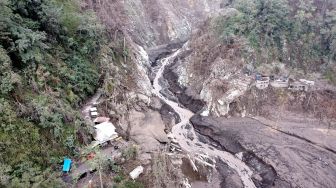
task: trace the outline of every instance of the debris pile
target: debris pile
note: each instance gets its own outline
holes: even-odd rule
[[[182,150],[178,142],[175,137],[174,137],[172,133],[169,133],[167,136],[170,141],[169,150],[171,152],[176,152],[174,151],[182,152]]]

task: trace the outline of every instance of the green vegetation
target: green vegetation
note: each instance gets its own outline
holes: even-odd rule
[[[329,80],[329,82],[335,85],[336,85],[336,78],[335,74],[336,76],[336,71],[334,70],[335,68],[334,69],[330,68],[331,69],[327,69],[324,74],[325,78],[325,79]]]
[[[144,188],[144,186],[139,182],[129,180],[127,181],[126,181],[120,186],[119,187],[117,186],[119,188]]]
[[[92,150],[92,148],[87,148],[86,147],[87,151],[83,153],[91,152],[95,152],[95,157],[92,159],[88,161],[88,163],[91,169],[96,169],[100,178],[99,177],[99,182],[97,181],[95,182],[96,186],[101,185],[103,185],[103,187],[112,187],[112,185],[116,188],[142,188],[144,187],[142,183],[136,180],[131,180],[128,175],[129,171],[124,168],[124,166],[116,163],[107,155],[103,153],[97,149]],[[134,158],[127,158],[126,161],[128,160],[132,160],[136,157],[136,147],[132,146],[128,148],[123,153],[123,158],[130,157],[130,156]],[[127,153],[127,155],[124,154]],[[113,177],[112,179],[110,178]]]
[[[134,160],[136,158],[138,151],[136,146],[131,146],[126,149],[122,151],[122,156],[127,160]]]
[[[301,68],[305,70],[326,70],[333,66],[336,59],[336,11],[332,1],[296,0],[236,0],[231,6],[238,11],[233,11],[230,16],[224,16],[216,20],[215,24],[216,30],[225,43],[232,46],[234,43],[244,41],[247,46],[245,55],[252,61],[258,63],[269,63],[273,61],[279,61],[294,67]],[[253,49],[253,54],[251,54],[249,49]]]
[[[97,89],[103,65],[111,62],[102,62],[102,58],[113,59],[100,50],[106,47],[105,30],[96,19],[93,13],[86,11],[82,11],[77,1],[73,0],[0,0],[0,151],[0,186],[21,187],[54,187],[53,182],[61,186],[57,179],[60,174],[54,174],[60,172],[63,157],[76,155],[76,148],[88,138],[84,138],[90,130],[76,109],[80,106],[82,102]]]

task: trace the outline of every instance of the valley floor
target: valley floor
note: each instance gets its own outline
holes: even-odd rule
[[[265,171],[257,162],[249,160],[249,153],[255,154],[259,159],[272,166],[276,173],[274,184],[275,187],[334,187],[336,172],[336,154],[334,150],[336,138],[335,135],[335,129],[329,128],[325,125],[316,121],[302,117],[300,118],[292,115],[280,120],[276,123],[272,121],[261,118],[229,118],[231,119],[196,116],[192,118],[193,124],[198,131],[211,137],[233,153],[238,153],[243,152],[243,160],[257,172],[262,176]],[[259,121],[254,119],[261,119]]]

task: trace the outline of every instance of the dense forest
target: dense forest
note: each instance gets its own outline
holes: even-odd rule
[[[77,1],[67,0],[0,0],[0,7],[0,137],[0,187],[5,185],[13,187],[29,187],[33,186],[46,187],[53,187],[55,182],[53,172],[58,172],[62,161],[63,157],[77,155],[76,151],[81,135],[86,135],[89,130],[78,112],[78,107],[87,96],[93,94],[99,83],[101,65],[98,55],[104,40],[104,27],[97,21],[93,12],[83,11]]]
[[[335,75],[336,45],[336,14],[334,2],[326,0],[236,0],[229,5],[237,10],[234,14],[228,17],[226,16],[219,17],[214,24],[216,30],[224,42],[231,45],[235,43],[240,43],[245,42],[247,55],[250,55],[249,48],[253,49],[253,60],[256,64],[269,63],[275,60],[306,71],[323,71],[330,80],[336,81],[332,75]]]

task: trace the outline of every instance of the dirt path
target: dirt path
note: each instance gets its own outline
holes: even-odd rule
[[[90,119],[90,108],[93,107],[93,106],[99,99],[101,95],[101,94],[98,90],[83,106],[81,110],[81,112],[84,118],[86,119]]]

